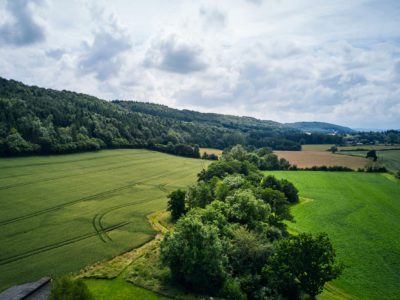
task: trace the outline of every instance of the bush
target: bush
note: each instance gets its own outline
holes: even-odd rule
[[[350,168],[343,166],[328,166],[322,165],[324,166],[315,166],[304,168],[300,168],[297,170],[312,171],[333,171],[346,172],[350,172],[354,170]]]
[[[387,172],[387,170],[384,166],[374,165],[370,165],[372,166],[367,166],[364,170],[364,172],[377,173],[383,173]]]
[[[240,287],[240,285],[236,280],[232,278],[228,278],[224,283],[219,293],[219,297],[229,300],[246,300],[247,298],[245,294],[243,292]]]
[[[51,294],[49,299],[52,300],[94,300],[93,296],[88,289],[85,283],[81,279],[73,280],[67,277],[63,277],[55,280],[52,286]]]

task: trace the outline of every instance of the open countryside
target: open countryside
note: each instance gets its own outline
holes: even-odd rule
[[[288,222],[289,227],[296,232],[327,232],[337,250],[338,256],[348,267],[340,278],[332,283],[341,289],[353,299],[398,299],[400,292],[399,288],[400,260],[400,241],[398,237],[400,230],[399,220],[400,212],[400,181],[391,175],[350,172],[324,172],[302,171],[291,172],[281,171],[267,171],[266,174],[271,174],[280,178],[284,178],[294,183],[299,190],[303,201],[292,207],[295,223]]]
[[[400,0],[319,1],[301,0],[95,1],[0,0],[0,300],[350,300],[400,300]]]
[[[57,276],[69,273],[100,260],[106,259],[138,246],[152,239],[155,235],[146,218],[148,214],[166,208],[166,194],[177,188],[186,186],[194,181],[197,173],[210,162],[206,161],[179,157],[146,150],[106,150],[98,152],[68,155],[0,159],[0,212],[0,242],[1,246],[0,261],[0,291],[15,284],[37,279],[42,276]]]

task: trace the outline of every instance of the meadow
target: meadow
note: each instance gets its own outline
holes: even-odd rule
[[[305,151],[273,151],[279,158],[284,158],[292,164],[298,165],[296,167],[303,168],[317,166],[343,166],[351,168],[355,170],[359,168],[363,168],[369,161],[365,157],[349,156],[345,155],[333,154],[327,151],[314,151],[309,150]]]
[[[146,150],[126,150],[106,150],[94,153],[0,159],[0,291],[12,285],[37,279],[42,276],[54,277],[76,271],[99,260],[104,260],[144,244],[154,237],[155,232],[149,224],[146,216],[166,207],[166,196],[170,191],[194,183],[198,172],[210,162],[206,161],[179,157]]]
[[[167,299],[171,299],[162,296],[153,292],[140,287],[134,285],[122,279],[115,279],[111,280],[101,279],[86,279],[85,283],[96,300],[128,300],[132,299],[133,294],[136,299],[146,300]]]
[[[280,178],[284,178],[294,183],[299,190],[302,198],[301,203],[292,207],[292,212],[297,222],[288,224],[291,232],[324,232],[328,233],[337,251],[338,257],[347,267],[343,275],[333,283],[330,290],[336,291],[337,296],[342,292],[352,296],[345,298],[356,299],[400,299],[400,293],[400,241],[398,237],[400,230],[400,181],[389,174],[379,174],[352,172],[272,171],[268,171],[264,174],[271,174]],[[330,299],[326,292],[320,299]]]
[[[400,171],[400,150],[386,150],[384,151],[377,151],[378,161],[378,162],[386,167],[389,171],[394,172]],[[367,153],[367,151],[340,151],[340,155],[341,154],[352,156],[365,157]]]

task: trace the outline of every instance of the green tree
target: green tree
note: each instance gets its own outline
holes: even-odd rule
[[[375,150],[371,150],[367,152],[366,157],[367,158],[371,158],[374,160],[372,161],[377,161],[378,158]]]
[[[39,150],[39,146],[31,143],[27,141],[17,132],[16,132],[7,136],[6,141],[7,149],[8,153],[13,154],[17,154],[34,152],[38,150]]]
[[[324,284],[338,277],[342,273],[343,265],[336,263],[336,255],[332,245],[327,235],[322,233],[314,237],[310,234],[303,233],[296,236],[293,236],[280,242],[279,246],[275,254],[271,256],[264,270],[264,276],[269,285],[276,289],[279,292],[287,296],[293,296],[300,289],[308,293],[313,300],[317,295],[323,291]]]
[[[274,225],[283,220],[293,220],[293,216],[291,215],[289,210],[288,201],[284,194],[280,191],[269,188],[259,188],[255,190],[255,195],[259,198],[263,200],[264,202],[269,204],[271,208],[271,211],[273,214],[270,219]]]
[[[241,290],[240,283],[236,280],[233,278],[227,278],[218,294],[221,298],[229,300],[246,300],[247,298],[245,293]]]
[[[280,182],[280,189],[285,195],[287,199],[290,203],[297,203],[299,200],[298,191],[297,189],[292,183],[285,179],[282,179]]]
[[[201,181],[191,186],[187,189],[186,197],[186,201],[189,208],[189,209],[197,207],[199,207],[203,208],[214,200],[212,188],[211,188],[210,184],[209,184],[205,182]]]
[[[169,198],[168,203],[168,207],[167,209],[171,212],[171,216],[174,221],[178,220],[185,212],[185,200],[186,192],[181,190],[182,189],[177,189],[179,190],[174,191],[167,196]]]
[[[335,153],[339,150],[338,149],[337,146],[331,146],[329,150],[330,152]]]
[[[271,212],[270,206],[259,199],[255,197],[251,190],[237,190],[233,195],[229,196],[225,200],[229,207],[229,220],[232,222],[236,222],[240,224],[245,225],[252,229],[256,226],[258,222],[267,222]]]
[[[164,264],[170,268],[172,277],[175,281],[196,292],[216,294],[215,293],[220,289],[224,282],[227,275],[226,267],[227,259],[225,252],[225,247],[219,236],[219,230],[217,226],[213,225],[206,225],[197,217],[191,214],[183,217],[179,219],[173,232],[166,235],[160,246],[161,259]]]
[[[241,226],[232,231],[232,237],[230,240],[230,244],[228,248],[228,256],[233,275],[237,276],[238,275],[253,274],[260,273],[268,258],[272,253],[272,246],[270,243],[266,243],[263,239],[254,232],[249,230],[242,226]]]

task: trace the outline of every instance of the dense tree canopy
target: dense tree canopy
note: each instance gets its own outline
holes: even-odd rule
[[[325,283],[337,277],[342,269],[336,262],[334,250],[326,234],[315,235],[305,234],[290,236],[283,220],[293,220],[289,210],[289,204],[298,202],[298,192],[294,185],[286,180],[279,180],[272,176],[264,177],[255,164],[263,157],[271,153],[266,149],[256,150],[249,152],[239,145],[223,153],[221,160],[213,163],[199,174],[197,183],[188,188],[185,195],[179,190],[169,196],[179,195],[181,206],[187,208],[177,222],[174,230],[167,234],[161,245],[161,257],[164,264],[170,268],[172,277],[175,282],[194,292],[205,293],[229,299],[261,299],[298,298],[301,292],[306,293],[313,297],[320,293]],[[174,215],[171,204],[169,208]],[[183,197],[185,204],[181,204]]]

